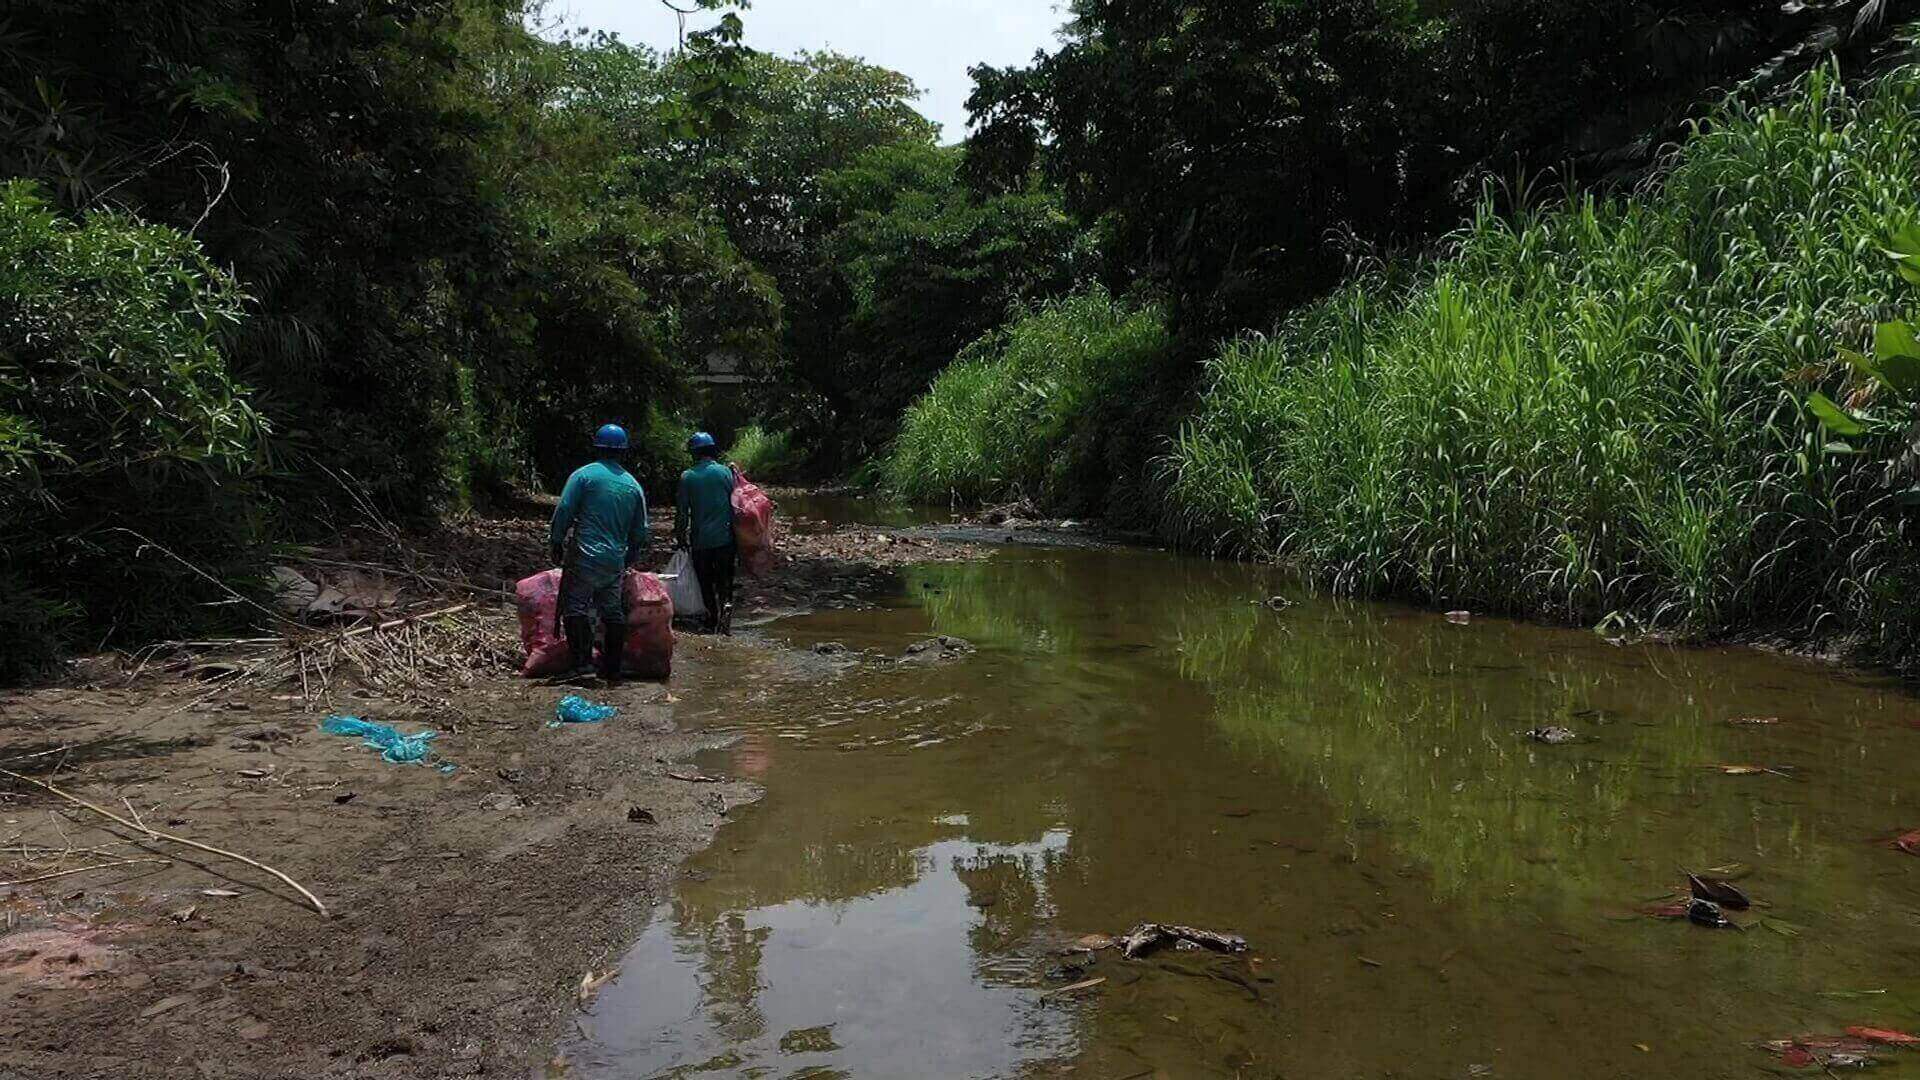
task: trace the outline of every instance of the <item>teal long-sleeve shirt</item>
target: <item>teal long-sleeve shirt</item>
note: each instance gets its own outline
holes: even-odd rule
[[[716,460],[708,460],[682,473],[678,488],[675,530],[677,542],[693,550],[709,550],[734,543],[734,528],[732,502],[735,480],[731,470]]]
[[[562,547],[571,531],[575,536],[571,569],[586,576],[594,584],[606,584],[618,579],[628,564],[639,561],[648,546],[649,519],[645,494],[639,482],[616,461],[600,460],[576,470],[566,483],[550,527],[550,543]]]

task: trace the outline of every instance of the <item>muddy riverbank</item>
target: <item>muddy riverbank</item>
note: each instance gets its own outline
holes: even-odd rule
[[[0,948],[0,1075],[46,1078],[525,1076],[548,1063],[581,997],[582,977],[605,975],[668,894],[680,865],[760,790],[748,775],[697,776],[691,755],[731,741],[725,733],[680,731],[683,711],[745,686],[767,695],[825,678],[833,660],[750,632],[733,639],[681,635],[673,680],[586,692],[621,709],[609,723],[548,728],[558,698],[575,691],[518,679],[511,607],[457,590],[436,598],[422,580],[501,582],[537,566],[545,543],[536,505],[520,516],[467,521],[401,550],[366,535],[332,555],[409,567],[410,600],[425,609],[472,601],[428,642],[391,629],[377,670],[292,671],[268,678],[236,674],[263,655],[202,650],[93,658],[53,684],[0,695],[0,763],[148,825],[250,856],[285,872],[321,897],[333,917],[318,916],[280,882],[247,866],[151,840],[16,781],[0,786],[0,881],[6,920]],[[811,610],[858,608],[891,588],[890,566],[976,554],[959,545],[876,538],[877,533],[823,528],[791,540],[779,574],[746,586],[741,623],[761,624]],[[386,762],[355,740],[319,732],[319,719],[337,711],[439,735],[431,745],[452,770]]]

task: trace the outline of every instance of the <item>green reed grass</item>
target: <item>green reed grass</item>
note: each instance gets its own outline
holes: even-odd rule
[[[770,432],[756,424],[743,428],[737,435],[727,457],[750,478],[763,482],[774,483],[792,480],[797,476],[799,460],[792,444],[790,433],[783,431]]]
[[[1105,490],[1108,479],[1102,474],[1103,440],[1112,426],[1089,422],[1096,411],[1136,398],[1168,346],[1163,315],[1157,308],[1135,309],[1097,289],[1043,306],[969,346],[906,413],[901,434],[880,467],[884,487],[900,497],[923,502],[967,502],[1025,494],[1039,498],[1083,482]]]
[[[1874,319],[1895,312],[1904,288],[1877,247],[1920,210],[1920,68],[1905,68],[1852,96],[1829,69],[1815,72],[1779,104],[1730,103],[1694,133],[1655,188],[1624,199],[1585,196],[1499,215],[1485,202],[1439,258],[1408,282],[1365,276],[1290,318],[1275,334],[1232,341],[1211,364],[1202,403],[1162,463],[1167,531],[1190,546],[1295,561],[1344,589],[1578,621],[1617,613],[1645,627],[1712,633],[1754,624],[1855,630],[1885,656],[1906,656],[1915,634],[1913,548],[1887,507],[1883,471],[1873,457],[1830,456],[1798,403],[1811,387],[1843,395],[1848,375],[1835,347],[1864,348]]]

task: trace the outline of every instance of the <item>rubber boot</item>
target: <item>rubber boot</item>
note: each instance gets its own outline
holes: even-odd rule
[[[626,623],[606,622],[603,627],[603,636],[600,675],[610,684],[617,683],[620,679],[627,629]]]
[[[572,662],[572,668],[568,678],[577,680],[583,677],[591,679],[594,675],[592,648],[592,620],[586,616],[568,616],[563,622]]]

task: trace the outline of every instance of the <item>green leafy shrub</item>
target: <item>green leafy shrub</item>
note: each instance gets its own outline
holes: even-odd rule
[[[1159,308],[1133,308],[1098,289],[1045,305],[972,343],[907,412],[900,436],[881,464],[884,486],[901,497],[922,501],[972,501],[1023,495],[1066,509],[1094,509],[1109,501],[1109,486],[1126,475],[1111,468],[1109,449],[1129,434],[1115,419],[1132,413],[1127,404],[1140,400],[1168,347],[1164,319]]]
[[[268,426],[231,375],[216,341],[241,317],[241,299],[232,282],[205,259],[192,239],[174,230],[103,212],[75,222],[53,212],[33,186],[17,181],[0,186],[0,645],[0,676],[16,677],[83,625],[93,630],[137,633],[199,622],[210,586],[153,544],[207,568],[230,568],[260,534],[265,510],[253,483],[269,461]]]
[[[1849,378],[1835,341],[1863,346],[1901,284],[1887,260],[1863,257],[1914,221],[1920,160],[1920,69],[1907,67],[1853,97],[1828,70],[1813,73],[1781,104],[1728,103],[1696,132],[1655,190],[1618,201],[1589,197],[1501,217],[1487,203],[1440,258],[1409,283],[1362,278],[1291,318],[1276,334],[1233,341],[1211,363],[1202,405],[1165,461],[1168,531],[1192,546],[1294,560],[1345,589],[1584,621],[1610,615],[1644,626],[1713,633],[1751,624],[1854,630],[1881,654],[1911,659],[1915,637],[1913,593],[1887,587],[1915,557],[1907,519],[1888,505],[1884,468],[1826,452],[1800,405],[1801,393]]]

